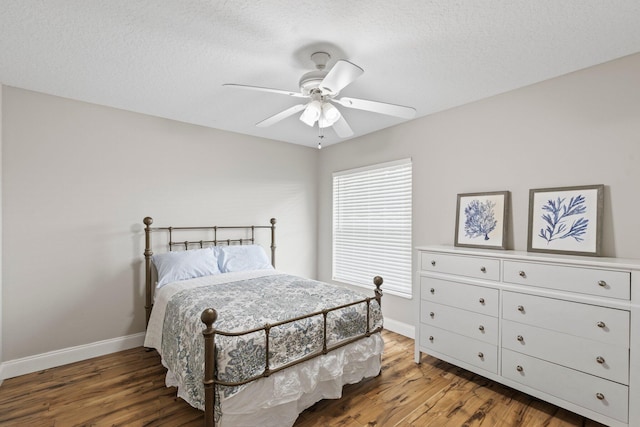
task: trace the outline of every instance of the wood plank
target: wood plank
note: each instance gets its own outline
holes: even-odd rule
[[[525,427],[541,426],[556,427],[603,427],[597,423],[434,358],[425,356],[420,366],[413,362],[413,340],[385,330],[385,349],[382,373],[377,377],[344,387],[342,399],[321,401],[304,411],[295,423],[295,427],[324,427],[329,425],[344,427],[386,426],[396,427],[455,426],[475,427],[502,426]],[[19,426],[42,427],[79,425],[94,426],[160,426],[175,425],[199,427],[203,421],[202,413],[176,397],[176,389],[164,387],[164,378],[166,373],[156,352],[147,352],[141,347],[5,380],[0,389],[0,425],[10,427]]]

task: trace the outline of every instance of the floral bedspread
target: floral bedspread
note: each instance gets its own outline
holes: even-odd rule
[[[227,283],[209,285],[182,290],[171,297],[166,307],[162,336],[162,350],[163,362],[172,373],[183,390],[182,397],[195,407],[202,409],[204,405],[204,390],[202,382],[204,366],[203,357],[204,351],[202,332],[204,325],[200,320],[200,315],[205,308],[214,307],[219,314],[214,326],[218,331],[239,332],[338,306],[373,296],[373,292],[365,294],[325,283],[284,274],[270,275]],[[236,382],[262,373],[265,367],[265,331],[253,333],[237,337],[216,336],[215,340],[218,352],[218,378],[223,381]],[[323,333],[323,315],[313,317],[271,328],[269,337],[270,365],[272,369],[322,349]],[[329,313],[327,317],[327,346],[366,331],[366,304],[358,304]],[[375,300],[371,302],[370,325],[372,329],[382,324],[382,314],[379,306]],[[217,392],[217,413],[220,400],[229,398],[244,386],[234,387],[219,386]]]

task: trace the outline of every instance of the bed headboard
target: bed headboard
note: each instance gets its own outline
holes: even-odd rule
[[[153,233],[162,232],[168,234],[168,252],[178,248],[184,250],[203,248],[209,246],[240,244],[255,244],[256,230],[271,229],[270,237],[271,263],[275,269],[275,230],[276,218],[270,218],[270,225],[224,226],[152,227],[153,221],[152,217],[146,217],[142,220],[145,225],[145,249],[144,253],[145,263],[145,300],[146,324],[148,324],[153,304],[154,295],[152,257],[153,253],[151,237]],[[179,235],[187,236],[186,240],[178,240]],[[193,239],[196,234],[200,234],[201,239]]]

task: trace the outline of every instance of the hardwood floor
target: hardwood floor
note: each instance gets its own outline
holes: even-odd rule
[[[595,427],[599,424],[436,359],[424,356],[420,366],[413,363],[413,340],[385,330],[385,348],[382,375],[344,388],[342,399],[322,401],[303,412],[295,423],[296,427],[342,426],[347,427],[381,426],[414,427],[434,426],[483,427],[507,426],[530,427],[534,426],[565,427],[576,426]],[[202,426],[202,413],[175,396],[175,388],[164,387],[165,371],[156,352],[137,348],[7,380],[0,387],[0,426],[57,427],[78,426]]]

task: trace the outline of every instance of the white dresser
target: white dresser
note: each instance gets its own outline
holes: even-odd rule
[[[421,351],[610,426],[640,426],[640,260],[550,255],[511,251],[484,250],[434,246],[417,248],[417,256],[414,295],[418,296],[415,360],[420,363]]]

